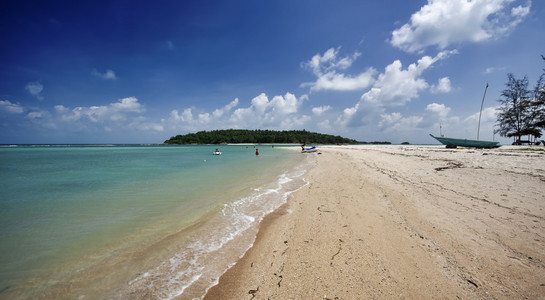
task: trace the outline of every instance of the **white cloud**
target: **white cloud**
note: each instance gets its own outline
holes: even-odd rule
[[[404,116],[398,112],[394,112],[389,114],[381,114],[380,117],[381,118],[378,124],[378,129],[384,133],[388,133],[389,134],[394,133],[401,136],[406,135],[410,132],[420,131],[420,125],[423,121],[425,117],[417,115],[409,116]]]
[[[447,117],[448,113],[450,112],[451,108],[447,107],[443,104],[431,103],[432,104],[428,104],[425,110],[429,112],[435,113],[437,115],[441,118],[443,118]]]
[[[114,111],[119,112],[123,111],[126,112],[137,112],[139,113],[144,111],[144,110],[143,106],[139,103],[137,98],[133,97],[129,97],[121,99],[118,102],[110,104],[110,106]]]
[[[524,6],[520,5],[511,9],[511,14],[516,20],[520,21],[529,14],[530,10],[531,3],[530,2],[526,5],[528,6]]]
[[[340,47],[336,49],[330,47],[323,55],[317,54],[309,61],[303,64],[303,66],[308,68],[317,76],[317,80],[314,82],[307,82],[300,85],[304,87],[310,86],[311,91],[329,90],[346,91],[361,90],[366,88],[374,82],[375,69],[369,68],[364,72],[354,76],[341,73],[338,71],[343,71],[350,67],[353,63],[361,54],[356,52],[351,56],[349,56],[338,58]]]
[[[232,101],[224,107],[213,110],[213,112],[201,112],[195,115],[193,110],[199,110],[196,108],[187,108],[180,114],[178,110],[173,110],[168,118],[162,120],[164,127],[168,128],[172,130],[189,132],[199,130],[209,130],[223,128],[243,128],[254,129],[258,128],[279,129],[299,128],[309,121],[312,117],[299,113],[299,109],[301,105],[309,96],[304,95],[299,98],[289,92],[282,96],[275,96],[270,99],[264,92],[251,100],[249,106],[245,107],[241,107],[233,110],[240,103],[238,98]]]
[[[92,133],[95,135],[99,132],[111,134],[124,135],[132,131],[134,134],[143,135],[164,131],[163,125],[159,123],[150,122],[141,114],[146,111],[143,105],[134,97],[127,97],[106,105],[95,105],[91,106],[70,108],[63,105],[54,105],[52,112],[44,110],[29,112],[24,118],[38,126],[52,130],[58,130],[64,134],[73,133]]]
[[[324,106],[316,107],[314,107],[312,109],[313,114],[317,116],[320,116],[325,112],[331,109],[332,107],[328,105]]]
[[[313,56],[311,60],[303,65],[310,67],[314,74],[318,75],[327,72],[335,70],[344,70],[351,66],[353,62],[356,58],[362,54],[356,52],[350,57],[345,57],[337,60],[337,58],[340,48],[339,46],[337,49],[331,48],[327,50],[323,55],[317,54]]]
[[[434,93],[447,93],[451,91],[451,83],[449,78],[447,77],[443,77],[445,78],[440,78],[437,85],[433,85],[431,88],[431,92]]]
[[[29,112],[26,117],[28,119],[38,119],[43,118],[49,115],[48,114],[46,111],[35,111],[33,112]]]
[[[378,116],[387,115],[386,110],[393,107],[404,106],[413,99],[419,97],[419,93],[430,88],[429,84],[421,77],[424,71],[428,69],[437,61],[447,58],[449,55],[458,53],[455,51],[442,51],[434,57],[424,56],[415,63],[411,64],[404,70],[401,61],[397,60],[385,67],[384,72],[380,74],[372,87],[360,97],[360,101],[353,106],[345,109],[335,122],[338,126],[353,127],[369,126],[372,124],[387,124],[388,118],[379,120]],[[444,87],[446,90],[446,82]]]
[[[342,74],[338,74],[334,72],[329,72],[320,76],[317,81],[311,84],[311,91],[327,90],[348,91],[361,90],[366,88],[372,84],[374,80],[373,76],[377,73],[374,69],[370,68],[365,72],[353,77],[349,75]]]
[[[489,67],[485,69],[483,73],[485,74],[489,74],[505,70],[507,68],[503,67]]]
[[[68,108],[61,105],[54,106],[55,111],[59,114],[62,120],[66,122],[85,121],[90,121],[94,123],[99,123],[118,122],[127,120],[127,113],[143,113],[145,110],[143,106],[139,103],[137,98],[133,97],[126,97],[128,98],[119,99],[118,102],[112,103],[108,105],[99,106],[77,107],[71,110]]]
[[[134,118],[133,117],[132,122],[128,123],[127,127],[133,130],[135,130],[139,132],[154,132],[152,133],[162,132],[165,130],[162,124],[152,122],[148,122],[146,118],[143,116],[138,116]]]
[[[230,122],[239,126],[250,128],[255,127],[266,127],[268,126],[277,127],[281,124],[288,126],[299,121],[291,117],[296,114],[300,105],[302,104],[303,100],[296,98],[292,93],[287,93],[283,96],[276,96],[269,101],[267,95],[263,93],[251,100],[251,105],[246,108],[240,108],[235,110],[229,119]]]
[[[40,82],[31,82],[27,84],[25,88],[31,95],[35,96],[38,100],[42,100],[44,99],[41,93],[44,87]]]
[[[528,15],[531,4],[529,0],[525,6],[509,7],[515,0],[428,0],[427,4],[411,16],[410,21],[392,32],[390,43],[394,46],[408,52],[418,52],[429,46],[435,46],[440,49],[444,49],[452,45],[467,42],[472,42],[476,43],[498,38],[508,33]]]
[[[363,94],[361,98],[362,101],[385,105],[404,105],[404,104],[417,96],[419,91],[427,88],[428,86],[427,82],[423,79],[419,77],[421,71],[417,64],[412,64],[405,70],[402,69],[402,64],[398,59],[385,68],[385,72],[380,74],[377,81],[371,90]]]
[[[183,122],[188,122],[188,123],[193,121],[193,116],[191,108],[186,108],[181,115],[179,114],[178,110],[175,110],[171,111],[170,116],[170,118],[176,121]]]
[[[326,132],[330,133],[330,134],[335,132],[335,130],[331,125],[329,120],[324,120],[320,122],[318,122],[317,127],[318,128],[320,132]]]
[[[23,107],[21,105],[14,103],[12,103],[8,100],[0,100],[0,111],[4,111],[9,113],[12,114],[22,114],[24,111]]]
[[[488,107],[483,109],[481,116],[481,123],[488,122],[489,122],[493,123],[497,121],[497,111],[498,107]],[[480,112],[477,112],[467,117],[467,118],[463,120],[469,122],[473,122],[478,125],[478,121]]]
[[[106,80],[116,80],[118,79],[115,74],[113,70],[109,69],[102,73],[98,72],[96,69],[92,71],[92,74],[97,77]]]
[[[225,106],[219,109],[214,110],[213,115],[216,118],[218,118],[225,114],[229,112],[235,107],[238,105],[240,99],[236,98],[234,100]]]
[[[379,127],[383,127],[386,124],[390,125],[397,122],[402,119],[402,114],[398,112],[392,112],[394,113],[386,114],[381,114],[381,120],[379,123]]]
[[[412,99],[418,97],[420,91],[427,89],[429,85],[424,79],[420,77],[422,73],[438,60],[446,58],[448,55],[456,53],[455,51],[444,51],[439,53],[436,57],[425,56],[419,59],[417,63],[410,64],[407,69],[403,70],[401,61],[397,60],[386,67],[384,72],[379,75],[377,80],[372,88],[361,96],[361,101],[365,102],[374,103],[378,105],[397,106],[404,105]]]

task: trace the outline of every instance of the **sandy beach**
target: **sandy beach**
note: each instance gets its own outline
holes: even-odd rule
[[[253,247],[239,261],[220,278],[219,284],[210,289],[205,299],[486,299],[545,299],[545,151],[523,151],[525,147],[503,147],[491,150],[465,149],[446,149],[442,146],[392,146],[342,146],[320,147],[320,153],[308,154],[316,156],[316,166],[306,175],[307,185],[295,193],[284,206],[264,219]]]

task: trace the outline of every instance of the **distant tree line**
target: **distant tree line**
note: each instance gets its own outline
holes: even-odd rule
[[[255,144],[264,143],[291,144],[291,143],[306,144],[363,144],[355,140],[332,135],[316,133],[303,130],[280,131],[268,130],[253,130],[229,129],[227,130],[201,131],[196,133],[191,133],[184,135],[178,135],[169,139],[164,142],[166,144],[206,144],[257,143]],[[389,142],[380,142],[384,144]]]
[[[534,143],[542,136],[541,131],[545,129],[545,68],[543,73],[539,78],[533,90],[528,89],[529,82],[527,76],[521,79],[517,79],[513,74],[509,73],[506,85],[506,89],[503,90],[499,101],[501,105],[498,110],[497,121],[498,128],[495,132],[505,137],[513,137],[514,141],[513,144]],[[529,136],[528,140],[521,140],[521,136]],[[545,58],[542,54],[542,58],[545,62]]]

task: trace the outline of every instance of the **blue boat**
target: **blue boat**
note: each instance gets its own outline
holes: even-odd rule
[[[466,139],[453,138],[443,137],[437,137],[431,134],[429,135],[434,138],[449,148],[451,147],[454,148],[459,146],[462,147],[488,148],[493,148],[500,147],[499,142],[495,141],[476,140]]]

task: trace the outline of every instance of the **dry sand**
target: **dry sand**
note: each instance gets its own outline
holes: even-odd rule
[[[545,151],[522,151],[518,148],[504,147],[495,150],[447,149],[441,146],[338,146],[321,148],[321,154],[316,154],[316,167],[306,176],[309,184],[294,194],[287,204],[264,220],[254,245],[238,263],[222,276],[218,285],[209,290],[206,299],[455,299],[545,299]]]

